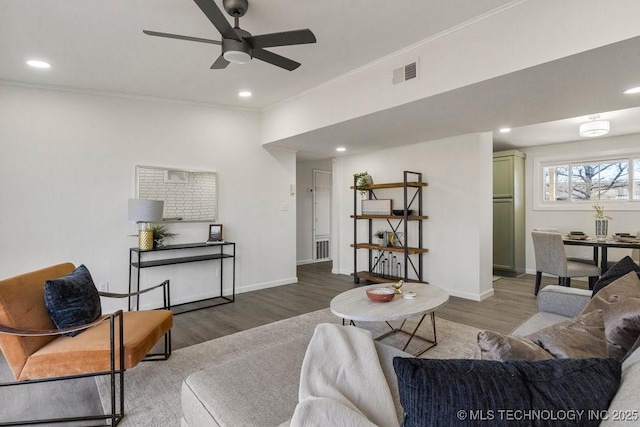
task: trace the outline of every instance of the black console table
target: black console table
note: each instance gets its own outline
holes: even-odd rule
[[[214,260],[219,262],[220,273],[219,280],[220,296],[170,306],[174,314],[178,314],[234,302],[235,296],[235,243],[229,242],[216,244],[197,243],[187,244],[169,245],[149,250],[142,250],[138,248],[130,248],[129,275],[129,293],[138,291],[140,287],[140,273],[143,268],[148,268],[179,264]],[[224,295],[223,291],[224,263],[229,260],[232,264],[232,290],[231,295]],[[201,255],[180,256],[179,252],[187,249],[207,251]],[[128,309],[132,310],[132,297],[129,297]],[[167,256],[154,256],[149,260],[149,255],[160,253]],[[139,310],[139,299],[136,298],[135,307]],[[200,302],[209,302],[209,304],[193,306]],[[134,284],[134,268],[136,279]],[[176,254],[178,252],[177,256],[171,256]],[[192,304],[191,308],[187,307]]]

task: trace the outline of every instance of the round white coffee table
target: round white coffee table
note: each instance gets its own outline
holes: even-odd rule
[[[435,310],[445,304],[449,298],[448,293],[441,288],[423,283],[404,283],[401,289],[402,293],[415,292],[416,296],[414,299],[406,299],[401,295],[397,295],[390,302],[376,302],[369,299],[366,294],[367,289],[382,287],[390,287],[392,283],[384,283],[355,288],[337,295],[330,303],[330,308],[333,314],[343,318],[343,325],[347,319],[354,326],[356,321],[363,321],[368,322],[385,321],[391,330],[375,339],[380,340],[394,333],[402,333],[410,336],[403,349],[405,351],[414,336],[430,344],[413,355],[418,356],[437,344],[435,322]],[[430,313],[433,331],[433,340],[421,336],[416,334],[423,321]],[[413,331],[407,331],[403,330],[406,320],[415,316],[422,316]],[[388,321],[403,320],[399,328],[393,327]]]

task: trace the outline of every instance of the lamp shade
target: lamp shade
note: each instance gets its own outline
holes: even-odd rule
[[[160,222],[163,218],[163,208],[164,202],[162,201],[139,199],[128,199],[128,218],[130,221],[141,222]]]
[[[593,120],[580,124],[579,129],[579,135],[582,137],[594,137],[606,135],[610,132],[610,122],[607,120]]]

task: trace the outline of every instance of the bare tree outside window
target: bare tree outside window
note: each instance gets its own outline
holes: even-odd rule
[[[572,192],[571,196],[573,200],[628,200],[629,182],[629,161],[616,161],[615,162],[584,164],[576,164],[572,165],[572,184],[571,188]]]
[[[621,159],[619,160],[562,164],[543,167],[543,201],[552,201],[625,200],[630,200],[633,193],[633,200],[640,200],[640,159]],[[630,181],[633,176],[633,182]]]

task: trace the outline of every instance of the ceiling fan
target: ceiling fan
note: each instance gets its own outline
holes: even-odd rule
[[[233,28],[213,0],[194,0],[222,36],[222,41],[144,30],[142,31],[147,35],[213,44],[222,45],[222,52],[210,69],[225,69],[230,63],[245,64],[255,58],[290,71],[297,69],[302,64],[264,49],[271,47],[315,43],[316,39],[313,33],[308,29],[265,34],[254,36],[239,27],[239,19],[248,11],[248,0],[222,0],[225,11],[235,19]]]

